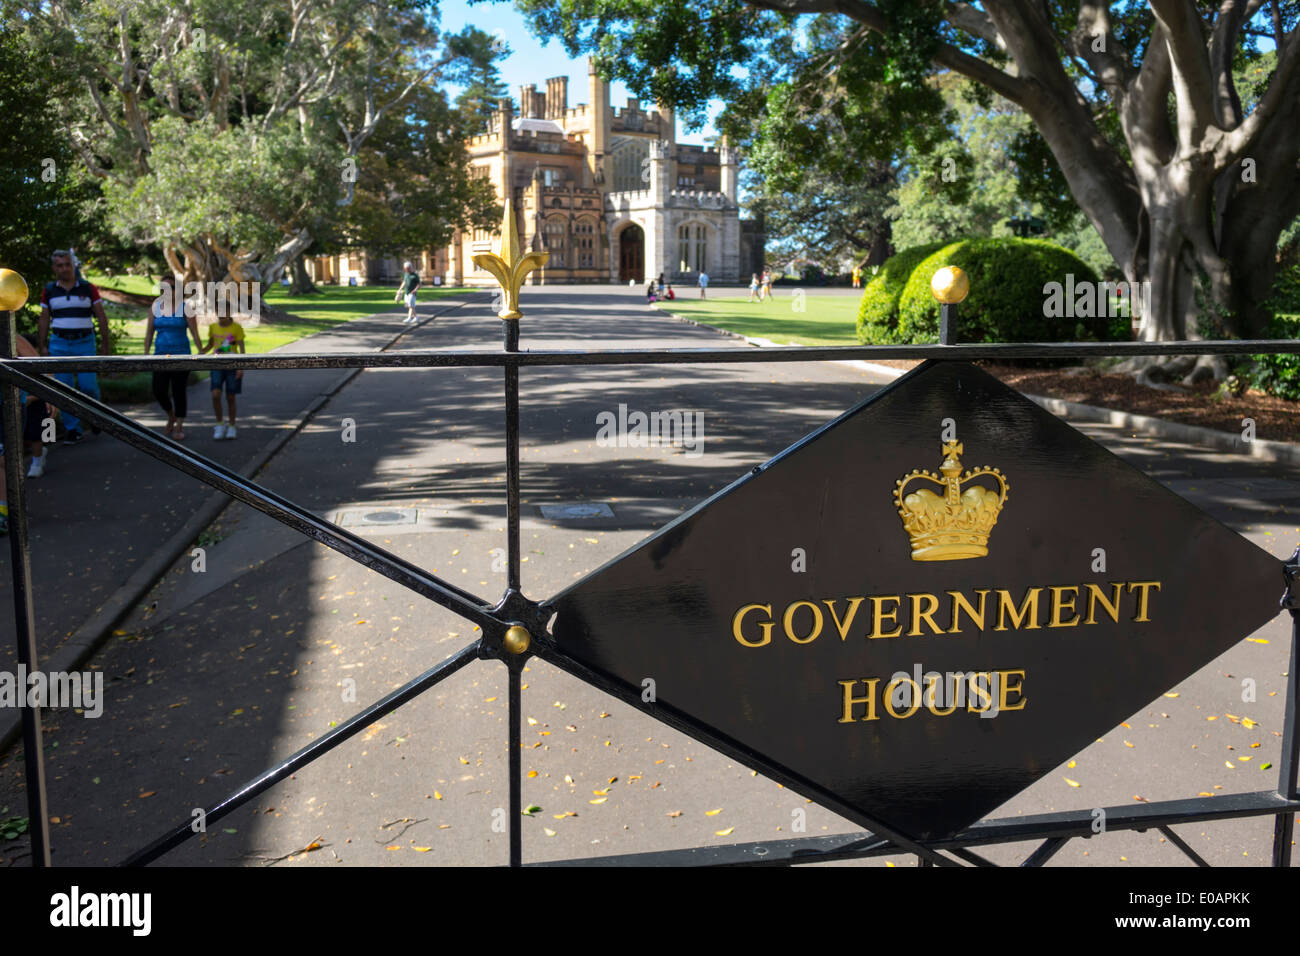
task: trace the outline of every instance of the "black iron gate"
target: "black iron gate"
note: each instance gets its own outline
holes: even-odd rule
[[[22,447],[18,388],[75,413],[127,444],[207,484],[475,623],[482,636],[205,809],[206,819],[215,822],[476,659],[499,659],[508,670],[510,865],[522,864],[521,670],[532,654],[644,711],[639,694],[569,657],[548,635],[549,605],[526,598],[520,589],[519,374],[523,367],[556,366],[825,362],[852,359],[924,359],[951,361],[1189,355],[1300,354],[1300,342],[1259,341],[1092,344],[993,344],[751,349],[682,349],[519,352],[519,321],[506,319],[503,351],[415,351],[390,354],[346,353],[323,356],[260,356],[25,359],[16,363],[13,322],[5,321],[0,368],[4,399],[4,442],[13,451]],[[163,439],[120,413],[46,376],[52,372],[386,367],[423,368],[502,367],[505,401],[507,521],[507,589],[495,605],[316,516],[283,497],[178,444]],[[658,865],[783,865],[912,852],[923,865],[994,865],[971,848],[991,844],[1042,840],[1021,865],[1041,866],[1072,838],[1092,836],[1093,814],[1086,810],[982,821],[946,839],[919,843],[734,740],[702,730],[668,705],[650,707],[654,717],[864,827],[862,833],[567,861],[571,864]],[[1300,809],[1297,768],[1300,763],[1297,704],[1300,694],[1300,551],[1286,564],[1283,603],[1293,619],[1282,751],[1276,790],[1105,808],[1107,830],[1158,830],[1200,866],[1208,865],[1171,828],[1174,824],[1252,816],[1274,816],[1273,866],[1290,866],[1295,815]],[[12,452],[5,460],[11,505],[10,537],[19,664],[33,672],[37,662],[21,455]],[[22,727],[33,865],[49,866],[50,850],[40,710],[22,706]],[[148,864],[196,834],[188,818],[123,862],[127,865]],[[941,341],[951,340],[949,309],[945,307]]]

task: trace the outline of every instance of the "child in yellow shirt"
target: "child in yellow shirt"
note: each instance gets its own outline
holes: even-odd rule
[[[217,440],[236,438],[236,395],[241,394],[243,370],[213,370],[210,374],[211,390],[216,426],[212,437]],[[211,351],[222,354],[245,353],[245,333],[243,327],[228,315],[221,315],[217,322],[208,326],[208,342],[201,350],[201,354]],[[225,390],[228,408],[228,424],[222,423],[222,391]]]

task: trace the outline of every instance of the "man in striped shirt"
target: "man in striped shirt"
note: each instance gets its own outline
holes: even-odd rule
[[[45,286],[42,293],[39,326],[39,348],[41,354],[55,357],[108,355],[110,346],[107,318],[100,294],[94,285],[78,277],[70,251],[57,249],[50,258],[56,279]],[[95,373],[78,371],[55,374],[56,379],[99,400],[100,394]],[[75,444],[83,440],[79,418],[64,411],[65,444]],[[97,343],[94,326],[97,320],[99,334]]]

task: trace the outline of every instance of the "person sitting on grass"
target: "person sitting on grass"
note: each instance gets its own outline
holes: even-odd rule
[[[216,440],[236,438],[236,396],[241,393],[243,370],[223,369],[211,371],[210,376],[214,414],[217,423],[212,437]],[[220,315],[217,322],[208,327],[208,342],[201,350],[201,354],[211,351],[221,354],[245,354],[245,331],[229,314]],[[226,393],[229,414],[227,425],[222,420],[222,390]]]

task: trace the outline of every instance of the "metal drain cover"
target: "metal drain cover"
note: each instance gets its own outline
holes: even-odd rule
[[[614,517],[614,513],[608,504],[602,503],[572,503],[568,504],[544,504],[539,507],[543,517],[551,519],[564,519],[610,517]]]
[[[418,509],[412,508],[355,508],[339,511],[335,523],[341,526],[364,527],[407,525],[416,524],[418,517]]]

